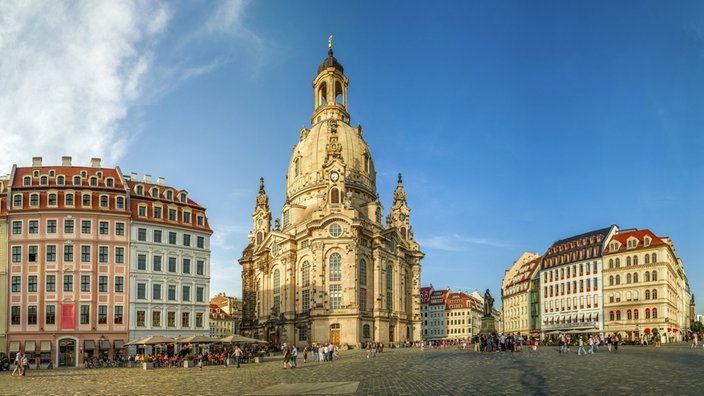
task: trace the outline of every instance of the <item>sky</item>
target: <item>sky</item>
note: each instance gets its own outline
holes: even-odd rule
[[[9,174],[13,164],[30,167],[33,156],[42,156],[44,165],[60,164],[62,156],[72,156],[74,165],[89,166],[91,157],[101,157],[103,166],[165,178],[167,185],[188,191],[191,198],[204,207],[214,232],[211,241],[211,292],[241,297],[241,268],[237,262],[248,240],[260,177],[264,177],[273,217],[279,217],[285,196],[285,175],[301,126],[310,127],[313,105],[312,79],[327,54],[328,36],[333,35],[333,50],[349,78],[348,105],[353,127],[361,123],[376,166],[378,195],[389,213],[398,173],[402,173],[415,236],[423,252],[421,284],[467,291],[488,289],[498,298],[504,273],[524,251],[543,253],[557,240],[609,226],[644,229],[672,238],[696,298],[698,313],[704,312],[704,237],[700,227],[704,222],[704,4],[700,1],[370,1],[195,1],[63,1],[3,0],[0,6],[0,174]]]

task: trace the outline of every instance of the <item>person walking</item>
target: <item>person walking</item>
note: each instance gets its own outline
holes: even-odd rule
[[[240,365],[242,357],[243,352],[239,345],[236,345],[235,347],[234,356],[235,354],[236,366],[238,368],[240,368]]]
[[[26,372],[29,368],[29,361],[27,353],[24,353],[21,361],[22,365],[21,376],[26,376]]]
[[[580,335],[580,337],[578,337],[578,357],[583,351],[586,356],[587,353],[584,347],[583,339]]]
[[[290,347],[289,347],[287,343],[284,343],[282,347],[283,357],[283,369],[286,369],[288,365],[289,367],[293,368],[293,366],[291,362],[291,356],[292,352]]]
[[[308,351],[309,349],[307,344],[304,348],[303,353],[303,359],[304,363],[308,363],[307,362]]]
[[[22,366],[22,353],[18,351],[15,357],[14,364],[15,366],[11,375],[13,376],[17,373],[20,377],[21,376],[23,375]]]
[[[297,362],[298,350],[295,344],[291,346],[291,354],[292,368],[295,367],[297,367]]]

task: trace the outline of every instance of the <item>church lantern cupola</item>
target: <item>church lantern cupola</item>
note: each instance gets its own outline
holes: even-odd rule
[[[315,97],[315,109],[312,117],[311,124],[315,124],[328,119],[337,119],[349,123],[350,117],[347,111],[347,95],[348,79],[344,74],[344,68],[337,59],[333,56],[332,43],[332,36],[330,36],[328,47],[328,56],[318,68],[318,73],[313,82]]]

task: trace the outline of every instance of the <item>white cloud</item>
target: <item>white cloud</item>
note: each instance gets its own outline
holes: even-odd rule
[[[26,1],[9,2],[3,0],[0,4],[0,64],[0,134],[0,168],[9,170],[12,164],[27,165],[33,156],[44,156],[48,163],[58,163],[62,155],[70,155],[82,164],[87,164],[90,157],[102,157],[107,165],[121,157],[130,138],[118,129],[120,121],[126,117],[130,107],[139,96],[143,79],[151,64],[153,43],[164,30],[168,20],[168,12],[162,4],[139,1],[72,1],[68,2]]]

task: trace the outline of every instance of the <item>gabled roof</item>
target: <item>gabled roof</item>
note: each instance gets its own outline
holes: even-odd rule
[[[642,230],[630,230],[613,235],[611,239],[605,248],[603,253],[616,253],[616,251],[611,250],[611,241],[618,241],[620,245],[619,251],[627,250],[631,250],[634,248],[628,249],[627,244],[627,240],[634,238],[638,240],[638,244],[637,248],[645,247],[645,240],[648,236],[651,240],[648,247],[666,245],[667,243],[662,238],[657,236],[647,228]]]

